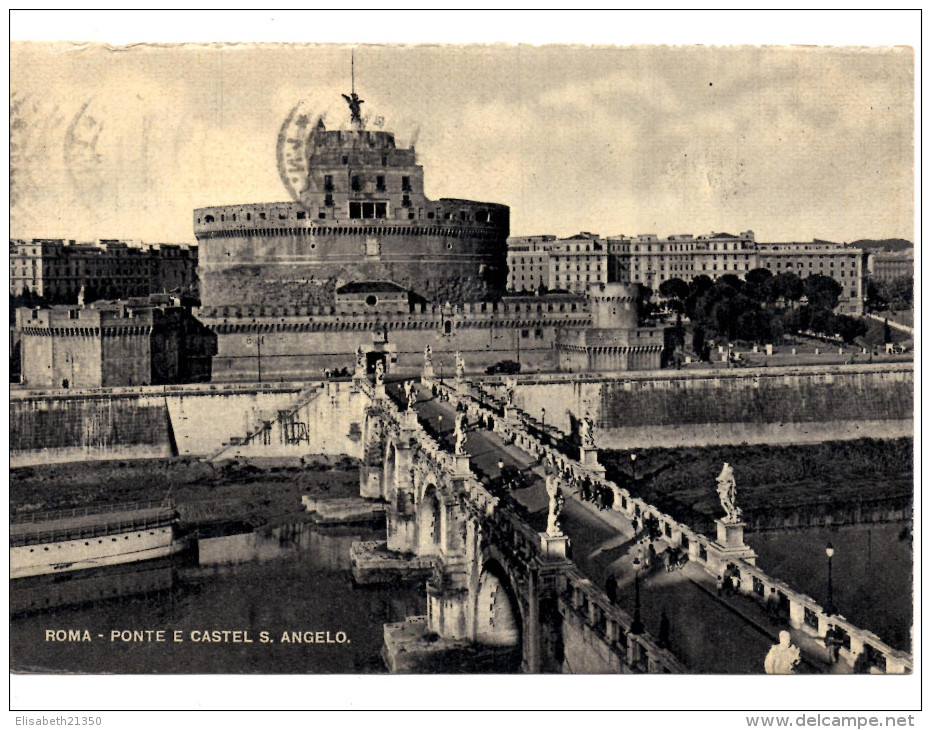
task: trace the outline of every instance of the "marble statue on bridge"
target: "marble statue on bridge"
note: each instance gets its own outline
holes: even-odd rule
[[[796,668],[800,661],[800,649],[791,644],[791,634],[784,630],[779,632],[779,643],[772,646],[764,659],[764,670],[766,674],[779,675],[794,674]]]
[[[461,413],[456,416],[455,423],[455,440],[454,453],[457,455],[461,455],[465,454],[464,446],[466,438],[467,420],[466,414]]]
[[[465,368],[465,363],[461,354],[458,350],[455,354],[455,376],[457,381],[462,381],[464,376]]]
[[[417,400],[417,396],[413,381],[406,381],[403,386],[406,398],[407,410],[413,410]]]
[[[357,377],[364,377],[366,372],[365,353],[362,347],[360,345],[356,351],[356,358],[355,371],[354,375]]]
[[[549,497],[549,508],[546,533],[547,537],[562,537],[563,535],[558,519],[564,503],[564,497],[560,488],[560,483],[558,477],[554,475],[547,475],[545,482],[546,486],[546,490]]]
[[[385,370],[383,361],[379,360],[376,365],[375,370],[375,386],[384,386],[384,380]]]
[[[514,403],[514,397],[517,384],[516,379],[512,378],[508,378],[505,382],[505,407],[513,407]]]
[[[736,506],[736,484],[733,469],[728,463],[724,463],[722,470],[717,479],[717,491],[723,508],[726,514],[722,521],[724,524],[737,524],[741,522],[742,518],[742,510]]]
[[[581,444],[583,448],[595,448],[595,443],[593,433],[594,426],[593,421],[587,413],[584,418],[580,419],[579,424]]]
[[[433,361],[432,356],[433,356],[432,349],[431,345],[427,344],[424,349],[423,355],[424,361],[424,369],[432,369],[433,365]]]

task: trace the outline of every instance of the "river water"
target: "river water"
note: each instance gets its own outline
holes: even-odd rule
[[[832,560],[832,596],[838,613],[859,627],[873,632],[892,647],[911,652],[911,631],[913,623],[913,583],[914,559],[909,524],[899,522],[825,527],[763,531],[745,534],[745,541],[759,554],[758,564],[765,572],[784,580],[792,587],[810,596],[823,605],[828,597],[826,546],[830,543],[835,551]]]
[[[382,673],[383,624],[426,613],[423,586],[355,586],[350,571],[349,551],[352,541],[383,539],[384,527],[320,527],[301,523],[200,540],[188,553],[166,560],[14,582],[11,589],[11,605],[20,612],[11,620],[10,659],[12,671],[86,673]],[[45,601],[63,604],[52,609],[25,609],[29,604],[42,606]]]

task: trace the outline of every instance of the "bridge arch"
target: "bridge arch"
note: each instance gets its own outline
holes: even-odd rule
[[[476,643],[504,648],[516,649],[516,661],[519,666],[523,636],[523,628],[525,624],[522,605],[516,594],[514,581],[501,560],[497,557],[486,553],[479,573],[475,592],[474,619],[474,635]]]
[[[424,489],[417,512],[418,528],[418,540],[419,554],[426,555],[437,555],[441,550],[442,538],[441,534],[442,526],[441,505],[436,487],[433,483],[428,483]]]
[[[389,501],[393,501],[397,493],[398,483],[397,475],[398,463],[397,448],[393,439],[388,438],[387,441],[383,463],[383,496]]]

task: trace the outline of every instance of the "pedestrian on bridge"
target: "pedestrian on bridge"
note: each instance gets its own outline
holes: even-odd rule
[[[610,575],[607,579],[605,585],[605,593],[612,604],[616,603],[617,597],[617,582],[614,576]]]

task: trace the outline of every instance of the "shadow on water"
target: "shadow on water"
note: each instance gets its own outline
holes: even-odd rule
[[[380,656],[383,640],[383,624],[425,613],[425,598],[423,586],[355,586],[350,570],[349,549],[354,541],[378,539],[379,531],[371,527],[318,527],[305,522],[204,537],[174,558],[62,575],[17,580],[11,587],[11,670],[29,672],[124,673],[377,673],[386,671]],[[47,640],[49,631],[73,632],[66,640]]]

